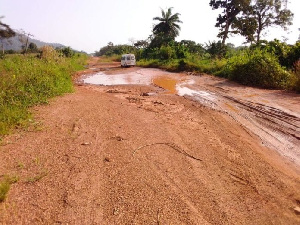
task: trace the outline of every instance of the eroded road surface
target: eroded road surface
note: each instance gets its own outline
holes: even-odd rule
[[[78,74],[74,93],[53,99],[48,105],[33,108],[35,120],[26,132],[18,132],[6,138],[0,147],[0,175],[18,176],[19,180],[11,186],[7,199],[0,204],[0,224],[300,224],[300,218],[300,149],[299,131],[300,123],[300,96],[292,93],[246,87],[218,78],[206,75],[197,76],[167,72],[156,69],[134,68],[120,68],[119,63],[99,63],[97,58],[93,58],[86,70]]]

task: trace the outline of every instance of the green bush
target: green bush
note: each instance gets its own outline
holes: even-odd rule
[[[258,49],[250,51],[246,50],[237,55],[234,56],[228,60],[228,62],[220,74],[230,79],[246,85],[251,85],[258,86],[266,88],[288,88],[290,80],[292,77],[291,73],[288,72],[281,67],[276,56],[268,52]]]
[[[148,59],[150,60],[144,59],[142,59],[138,61],[137,64],[138,66],[145,67],[160,68],[158,67],[162,66],[161,60],[155,59]]]
[[[293,86],[293,89],[299,92],[300,92],[300,60],[298,60],[294,65],[294,66],[295,82]]]
[[[294,68],[296,67],[294,66],[299,64],[300,56],[300,42],[297,42],[296,44],[290,47],[285,59],[286,65],[289,68]]]
[[[157,57],[163,60],[172,59],[174,59],[176,57],[176,53],[174,48],[171,48],[173,47],[168,45],[166,46],[161,46],[158,52]]]
[[[59,50],[60,53],[61,51],[62,56],[67,57],[69,58],[74,56],[75,54],[75,53],[70,47],[66,47]]]
[[[95,52],[95,56],[105,56],[120,55],[128,53],[136,53],[134,52],[138,49],[136,47],[129,45],[113,45],[113,43],[108,43],[108,45],[103,47],[98,51]]]
[[[294,45],[289,45],[276,39],[270,42],[266,41],[261,41],[257,44],[250,46],[250,49],[253,50],[258,49],[269,52],[270,53],[278,58],[280,65],[285,67],[289,69],[292,69],[296,61],[300,59],[300,42],[298,42]]]

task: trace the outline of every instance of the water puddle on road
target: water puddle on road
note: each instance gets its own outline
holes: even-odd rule
[[[232,84],[227,83],[229,92],[221,91],[224,89],[212,89],[209,82],[212,82],[212,79],[208,80],[204,77],[202,80],[195,76],[186,75],[175,73],[171,73],[157,69],[142,68],[134,70],[120,70],[118,74],[111,74],[119,71],[111,71],[106,73],[100,72],[83,79],[82,82],[86,84],[103,85],[107,86],[116,85],[154,85],[163,88],[165,91],[160,94],[174,94],[186,97],[191,100],[196,101],[210,108],[224,112],[237,121],[245,128],[259,137],[262,141],[263,145],[274,149],[296,164],[300,166],[299,149],[299,136],[297,132],[299,129],[299,117],[296,109],[292,107],[294,114],[287,110],[281,110],[277,104],[273,105],[268,102],[274,102],[268,98],[258,99],[259,93],[242,89],[238,86],[235,88],[231,88]],[[241,90],[242,95],[237,95],[237,90]],[[249,98],[254,98],[250,102]]]
[[[102,85],[108,86],[115,85],[130,85],[128,84],[137,85],[150,85],[152,82],[152,77],[150,76],[145,76],[139,73],[134,72],[136,73],[120,74],[108,75],[102,72],[100,72],[93,75],[83,79],[83,82],[87,84]]]
[[[175,79],[164,77],[157,77],[152,80],[152,83],[166,90],[168,92],[166,93],[172,94],[176,94],[177,92],[176,86],[179,81]]]
[[[152,84],[160,87],[166,90],[165,94],[177,94],[181,96],[190,96],[195,98],[196,100],[201,101],[201,99],[205,99],[207,101],[214,101],[215,99],[214,95],[206,91],[201,90],[197,90],[191,86],[196,82],[190,77],[176,74],[163,71],[156,69],[141,69],[139,70],[122,74],[105,74],[104,72],[100,72],[83,79],[83,82],[87,84],[102,85],[108,86],[115,85],[150,85]]]

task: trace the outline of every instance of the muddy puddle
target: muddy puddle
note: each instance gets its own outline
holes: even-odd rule
[[[171,73],[160,70],[154,69],[139,69],[139,70],[127,73],[119,74],[107,74],[104,72],[100,72],[87,77],[82,80],[84,84],[103,85],[107,86],[118,85],[154,85],[162,88],[165,90],[164,94],[176,94],[180,96],[190,96],[204,103],[206,101],[214,101],[215,99],[214,94],[203,90],[199,91],[191,87],[195,82],[192,78],[185,75],[175,73]]]
[[[140,73],[136,72],[129,73],[125,74],[116,74],[110,75],[104,73],[104,72],[100,72],[83,79],[83,82],[86,84],[103,85],[107,86],[116,85],[150,85],[152,80],[152,76],[146,76]]]
[[[157,69],[140,68],[132,70],[119,70],[112,72],[100,72],[82,79],[82,83],[97,85],[154,85],[164,89],[163,94],[174,94],[185,97],[198,102],[210,108],[226,113],[242,126],[246,129],[260,138],[262,144],[277,151],[280,154],[300,167],[300,99],[299,95],[293,96],[289,96],[285,94],[273,92],[269,90],[264,90],[247,87],[235,84],[231,82],[210,76],[194,76],[175,73],[171,73]]]

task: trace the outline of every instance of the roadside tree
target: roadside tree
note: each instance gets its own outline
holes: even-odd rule
[[[12,37],[16,35],[16,33],[11,29],[9,25],[6,24],[1,22],[1,19],[4,17],[0,17],[0,38],[2,45],[2,52],[4,55],[4,41],[7,39]]]
[[[152,31],[153,33],[153,38],[151,41],[150,46],[153,47],[159,47],[170,42],[175,40],[175,39],[179,34],[180,29],[181,29],[178,23],[182,23],[182,22],[179,18],[180,14],[178,13],[172,14],[172,10],[173,9],[172,7],[165,10],[167,11],[161,10],[162,17],[154,17],[153,20],[156,20],[160,22],[154,26]]]
[[[36,44],[32,42],[28,45],[28,49],[31,53],[35,53],[38,52],[38,48]]]
[[[274,26],[279,26],[285,29],[287,29],[288,26],[292,24],[293,14],[291,11],[283,7],[283,5],[285,1],[283,0],[255,0],[252,5],[253,9],[253,17],[257,23],[256,30],[254,35],[256,39],[256,42],[259,42],[261,38],[262,32],[264,30],[269,27]],[[251,17],[248,19],[252,19]]]
[[[222,13],[218,16],[216,25],[215,26],[220,28],[220,33],[219,31],[218,37],[222,39],[222,43],[221,41],[222,46],[225,46],[226,39],[227,39],[230,33],[237,33],[237,31],[236,30],[232,30],[231,27],[236,20],[237,19],[237,15],[241,13],[241,12],[245,12],[249,10],[251,0],[210,0],[209,6],[210,5],[211,6],[213,10],[218,9],[223,9]]]

